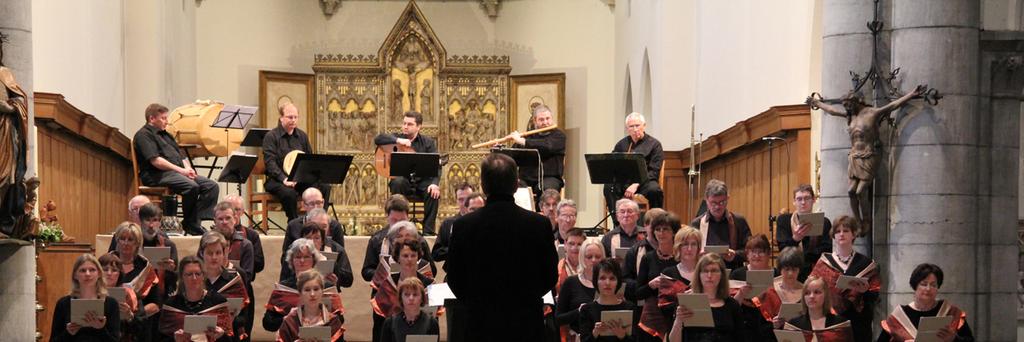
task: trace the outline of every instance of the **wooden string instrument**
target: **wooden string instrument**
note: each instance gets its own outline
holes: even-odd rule
[[[416,152],[412,147],[401,145],[396,143],[396,144],[377,145],[374,158],[374,167],[379,176],[390,178],[391,155],[395,152],[399,152],[416,153]],[[448,161],[448,154],[441,154],[439,160],[439,166],[443,167]]]
[[[476,144],[472,146],[473,149],[482,148],[487,148],[496,145],[512,139],[507,136]],[[523,137],[552,130],[557,128],[557,125],[553,125],[546,127],[542,128],[528,131],[521,133],[520,136]]]

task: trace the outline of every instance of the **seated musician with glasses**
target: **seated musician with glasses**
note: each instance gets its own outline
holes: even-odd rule
[[[284,169],[284,158],[293,151],[300,151],[304,153],[311,153],[312,149],[308,136],[302,129],[298,128],[299,112],[296,106],[290,102],[281,105],[278,109],[280,115],[279,125],[268,132],[264,138],[262,147],[266,174],[265,189],[280,201],[289,222],[298,217],[297,203],[300,195],[308,188],[313,187],[318,188],[325,198],[330,198],[330,186],[326,184],[306,184],[288,180],[288,175]]]

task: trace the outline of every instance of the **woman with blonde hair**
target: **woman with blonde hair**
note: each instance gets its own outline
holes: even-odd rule
[[[296,285],[301,294],[301,304],[294,307],[284,318],[277,335],[277,342],[291,342],[300,340],[299,333],[302,327],[325,326],[330,327],[331,333],[331,341],[342,341],[345,330],[342,326],[344,319],[341,310],[332,309],[321,301],[324,295],[325,283],[324,277],[314,268],[301,273],[297,276]]]
[[[596,288],[592,282],[594,266],[605,259],[605,251],[600,241],[596,239],[586,239],[580,247],[579,257],[576,276],[568,277],[562,285],[557,298],[555,322],[560,329],[563,340],[574,341],[579,334],[579,310],[582,305],[594,301]]]
[[[700,258],[696,266],[697,271],[696,280],[692,284],[692,293],[707,295],[714,323],[714,327],[686,327],[684,321],[694,315],[693,310],[681,304],[677,306],[674,319],[668,340],[673,342],[688,341],[746,341],[745,332],[742,328],[743,320],[741,305],[734,298],[729,295],[728,272],[722,257],[714,253],[707,253]]]
[[[832,303],[827,284],[824,279],[811,275],[804,283],[803,292],[803,314],[788,321],[785,325],[785,330],[801,331],[807,341],[822,341],[839,342],[854,341],[854,335],[850,321],[838,315],[832,314]]]
[[[93,254],[83,254],[75,260],[71,277],[72,289],[70,293],[58,300],[54,309],[51,330],[51,341],[117,341],[121,335],[118,303],[115,299],[108,297],[104,280],[101,274],[101,264]],[[103,312],[87,312],[84,319],[84,325],[72,322],[71,308],[73,299],[90,300],[103,300]]]
[[[164,270],[159,267],[157,262],[146,259],[141,253],[144,242],[144,237],[140,226],[130,221],[125,221],[118,225],[112,238],[117,242],[116,248],[111,253],[120,258],[122,275],[121,281],[133,290],[142,303],[140,311],[141,321],[141,338],[145,341],[151,336],[158,334],[157,322],[160,320],[161,306],[175,289],[177,280],[177,276],[174,270]]]
[[[207,232],[202,236],[197,256],[201,259],[206,289],[227,298],[236,298],[242,302],[238,312],[231,312],[233,317],[232,328],[227,334],[235,337],[239,340],[245,340],[251,333],[252,305],[251,290],[247,285],[243,271],[239,269],[227,269],[227,258],[229,247],[229,243],[223,234],[212,230]]]

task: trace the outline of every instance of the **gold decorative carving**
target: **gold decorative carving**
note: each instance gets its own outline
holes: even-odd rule
[[[368,233],[380,228],[384,221],[382,206],[388,195],[387,180],[376,175],[373,166],[373,137],[379,133],[399,131],[404,112],[412,110],[420,112],[425,116],[421,134],[437,138],[441,153],[449,153],[449,163],[443,168],[441,178],[442,197],[439,217],[449,216],[457,210],[454,196],[455,188],[463,182],[479,185],[479,163],[487,151],[470,150],[469,145],[507,134],[509,121],[508,84],[511,69],[508,56],[448,56],[445,49],[414,2],[410,2],[375,55],[333,54],[315,55],[313,68],[316,80],[316,122],[317,150],[323,153],[346,154],[354,155],[353,166],[348,170],[345,183],[334,188],[332,198],[342,219],[353,233]]]

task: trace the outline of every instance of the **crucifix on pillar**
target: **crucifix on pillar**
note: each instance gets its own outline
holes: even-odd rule
[[[848,192],[852,212],[864,228],[865,232],[870,231],[872,219],[872,194],[871,189],[881,158],[881,152],[877,151],[876,145],[879,141],[879,129],[884,120],[888,119],[891,113],[908,101],[923,94],[927,87],[923,85],[918,85],[915,90],[881,107],[874,107],[867,105],[861,97],[852,92],[841,99],[842,107],[827,104],[816,96],[809,96],[807,102],[814,108],[820,108],[827,114],[847,118],[851,147],[848,157]]]
[[[936,89],[921,85],[916,86],[914,90],[909,93],[901,95],[896,84],[900,69],[896,68],[883,77],[881,71],[879,53],[879,35],[884,25],[878,20],[879,10],[879,1],[875,0],[874,19],[866,24],[873,36],[872,47],[872,62],[869,70],[863,78],[851,70],[853,89],[847,95],[837,99],[823,99],[819,93],[812,93],[805,101],[814,109],[822,109],[825,113],[846,118],[851,145],[848,157],[848,194],[853,215],[861,224],[861,236],[865,236],[871,231],[873,220],[873,185],[882,156],[881,149],[880,129],[884,121],[894,128],[900,119],[891,115],[910,99],[921,98],[930,105],[936,105],[941,96]],[[876,95],[874,107],[866,103],[861,94],[861,89],[869,82]]]

